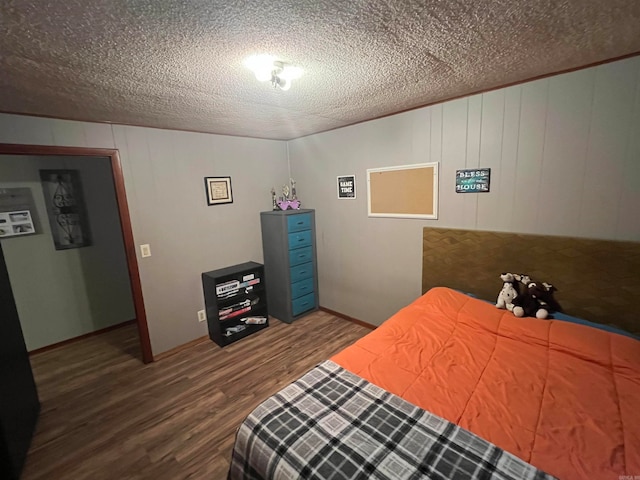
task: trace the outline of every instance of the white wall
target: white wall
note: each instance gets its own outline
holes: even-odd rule
[[[315,208],[317,221],[320,305],[377,325],[421,294],[422,227],[428,226],[640,241],[640,56],[625,60],[472,96],[289,142],[291,173],[298,183],[298,193],[306,208]],[[440,161],[439,220],[367,218],[366,168]],[[476,167],[491,167],[491,192],[483,194],[455,194],[455,170]],[[357,200],[337,200],[336,175],[356,174]]]
[[[251,260],[262,262],[259,211],[270,209],[270,187],[284,183],[289,177],[284,142],[241,138],[144,128],[59,120],[0,114],[0,142],[7,143],[113,148],[119,149],[122,163],[135,243],[151,245],[152,257],[138,259],[153,353],[157,354],[207,334],[206,323],[198,323],[196,312],[204,307],[200,276],[202,272]],[[232,176],[234,204],[207,206],[205,198],[204,176]]]
[[[37,210],[33,213],[38,219],[37,234],[3,239],[1,243],[27,348],[33,350],[104,328],[135,318],[127,267],[109,161],[105,158],[84,158],[0,156],[0,188],[29,187]],[[39,175],[39,169],[74,169],[79,171],[92,235],[92,245],[78,249],[55,250]]]

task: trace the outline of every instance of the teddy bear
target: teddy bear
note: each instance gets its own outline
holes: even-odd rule
[[[553,297],[553,292],[557,290],[554,286],[545,282],[537,282],[529,281],[524,291],[513,300],[513,305],[512,312],[517,317],[531,316],[540,319],[544,319],[548,318],[550,313],[561,310],[559,306]]]
[[[504,273],[500,275],[500,277],[504,283],[502,289],[499,293],[496,303],[496,307],[502,309],[506,309],[509,311],[513,311],[513,303],[514,299],[518,296],[518,292],[515,286],[516,279],[513,274],[509,273]]]
[[[528,275],[524,274],[514,274],[514,279],[518,282],[525,287],[530,283],[531,283],[531,279]]]

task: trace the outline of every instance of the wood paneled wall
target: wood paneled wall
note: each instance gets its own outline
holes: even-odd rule
[[[377,325],[420,294],[422,227],[430,227],[511,232],[640,242],[640,96],[640,56],[476,95],[289,142],[292,171],[305,205],[316,208],[319,244],[318,255],[321,304],[325,307]],[[366,169],[371,168],[439,161],[439,216],[437,220],[367,218]],[[455,193],[455,171],[462,168],[491,167],[491,192],[475,194]],[[357,199],[348,201],[336,199],[336,175],[356,174]]]
[[[200,276],[202,272],[251,260],[262,261],[259,219],[259,211],[271,209],[269,189],[287,182],[289,175],[284,142],[135,127],[0,114],[0,143],[107,148],[117,148],[120,153],[135,244],[150,244],[152,257],[138,258],[141,281],[153,353],[158,354],[206,334],[206,324],[197,321],[197,313],[204,305]],[[232,177],[234,203],[207,207],[203,178],[215,175]]]
[[[640,206],[640,189],[634,179],[640,178],[640,74],[640,57],[574,72],[461,99],[429,108],[430,161],[441,161],[441,226],[463,228],[626,240],[640,240],[640,215],[630,215],[629,205]],[[455,194],[451,185],[457,168],[492,167],[491,194]]]

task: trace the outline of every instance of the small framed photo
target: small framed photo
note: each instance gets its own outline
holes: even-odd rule
[[[205,185],[208,205],[213,205],[233,203],[231,180],[230,176],[224,177],[205,177]]]

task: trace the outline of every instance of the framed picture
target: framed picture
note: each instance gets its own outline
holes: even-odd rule
[[[337,176],[338,199],[356,199],[356,194],[355,175],[345,175],[343,176]]]
[[[205,177],[205,184],[207,199],[207,204],[210,205],[233,203],[231,180],[230,176],[224,177]]]
[[[91,246],[91,236],[86,208],[83,196],[79,172],[75,170],[39,170],[44,198],[54,243],[56,250],[61,250]]]
[[[0,237],[7,237],[21,235],[31,234],[35,233],[35,227],[29,210],[0,212]]]

